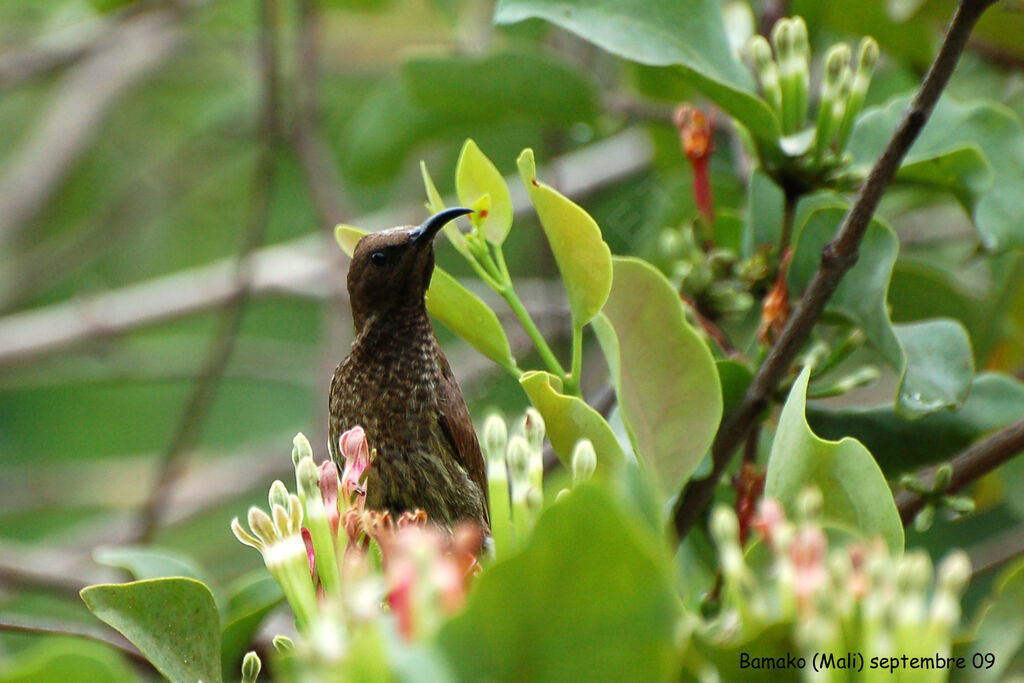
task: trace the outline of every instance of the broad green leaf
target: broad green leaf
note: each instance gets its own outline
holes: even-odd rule
[[[602,416],[581,399],[575,396],[563,394],[560,380],[552,374],[541,371],[528,371],[521,376],[519,381],[534,407],[542,414],[547,430],[547,436],[556,454],[566,466],[570,466],[572,451],[578,439],[587,438],[592,441],[598,458],[598,468],[607,471],[608,467],[616,466],[625,459],[622,449],[611,428]]]
[[[905,366],[901,378],[897,409],[907,416],[922,416],[949,407],[959,407],[967,397],[974,374],[974,364],[970,341],[965,330],[959,322],[948,319],[931,320],[894,326],[895,333],[903,349]]]
[[[671,582],[666,553],[659,538],[646,532],[607,492],[594,484],[583,484],[542,513],[525,551],[485,571],[469,597],[465,609],[444,625],[436,641],[460,680],[535,681],[670,681],[678,673],[674,642],[680,603]]]
[[[442,269],[436,266],[426,296],[427,311],[436,319],[501,367],[514,374],[519,373],[504,331],[494,312],[479,298]],[[348,225],[338,225],[335,230],[336,239],[343,251],[351,257],[357,242],[366,232]]]
[[[751,174],[748,187],[747,218],[743,238],[742,253],[746,256],[752,256],[764,247],[777,247],[783,222],[784,194],[781,188],[758,167]]]
[[[436,266],[426,296],[426,304],[429,313],[448,328],[502,368],[515,375],[520,373],[503,329],[494,312],[477,296],[471,292],[445,271]]]
[[[938,104],[922,133],[909,152],[897,177],[950,189],[972,217],[984,247],[993,252],[1024,246],[1024,166],[1019,162],[1024,156],[1024,129],[1018,116],[1011,110],[994,102],[980,101],[963,104],[944,98]],[[908,100],[902,96],[881,107],[865,112],[855,126],[850,142],[854,165],[864,173],[880,152],[903,114]]]
[[[860,326],[873,346],[885,361],[902,376],[896,400],[898,411],[909,417],[918,417],[940,409],[958,407],[966,397],[973,374],[973,358],[967,333],[957,321],[937,320],[894,326],[890,321],[886,300],[889,282],[899,249],[898,240],[893,230],[879,220],[872,220],[860,247],[860,256],[856,264],[846,275],[829,301],[826,309]],[[802,292],[819,266],[821,251],[834,235],[847,210],[844,206],[833,205],[811,210],[799,231],[787,278],[792,295]]]
[[[607,298],[612,284],[612,266],[609,246],[603,241],[599,226],[586,211],[551,187],[537,180],[533,151],[527,148],[517,160],[520,174],[531,198],[565,284],[574,323],[578,328],[590,321],[601,309]]]
[[[489,205],[485,215],[481,212],[472,214],[470,218],[474,225],[480,229],[487,241],[499,245],[503,243],[511,227],[513,218],[513,209],[508,187],[502,175],[490,160],[486,157],[473,140],[469,139],[465,143],[461,151],[456,170],[456,184],[459,201],[463,206],[472,207],[483,196],[489,196]]]
[[[990,653],[996,657],[992,668],[971,668],[960,671],[952,670],[951,681],[966,681],[970,683],[1007,680],[1008,667],[1018,659],[1024,642],[1024,561],[1018,560],[1002,572],[996,582],[996,586],[990,599],[982,608],[973,639],[955,643],[953,655],[963,657],[969,662],[975,653]]]
[[[629,60],[652,66],[675,66],[686,80],[751,130],[758,137],[775,143],[780,135],[779,122],[770,107],[757,95],[753,76],[735,56],[728,42],[719,0],[691,0],[685,3],[651,0],[499,0],[495,12],[495,23],[506,24],[533,18],[542,18],[578,35],[612,53]]]
[[[117,652],[108,646],[80,638],[60,637],[36,638],[31,647],[16,654],[6,654],[0,661],[0,683],[66,683],[70,681],[87,681],[91,683],[128,683],[139,680],[138,676]]]
[[[837,439],[848,435],[862,442],[870,451],[885,473],[890,477],[949,459],[986,433],[1004,426],[1024,415],[1024,384],[1010,376],[996,373],[981,373],[974,379],[967,399],[959,410],[937,412],[917,420],[907,420],[899,415],[891,404],[866,408],[850,408],[827,410],[820,407],[809,407],[807,413],[808,421],[816,433],[827,439]]]
[[[221,659],[222,673],[226,681],[236,677],[243,653],[250,649],[256,632],[269,612],[283,600],[283,593],[279,585],[270,574],[261,569],[240,579],[231,589],[221,636]]]
[[[178,552],[161,548],[140,546],[124,546],[120,547],[97,547],[93,553],[93,558],[97,563],[127,570],[137,579],[146,579],[175,576],[182,576],[205,582],[206,578],[194,559]]]
[[[792,517],[795,513],[795,502],[802,491],[812,485],[821,491],[824,502],[823,518],[861,533],[868,538],[881,535],[893,553],[901,553],[904,545],[904,532],[892,494],[878,465],[865,447],[855,439],[845,438],[839,441],[824,441],[812,432],[805,418],[806,393],[811,369],[806,367],[794,384],[781,413],[767,467],[765,495],[778,499]]]
[[[207,681],[214,683],[221,681],[219,616],[211,592],[203,583],[190,578],[175,577],[139,581],[123,584],[104,584],[87,587],[81,591],[81,597],[94,615],[120,632],[139,649],[162,674],[173,681]]]
[[[722,416],[722,395],[714,361],[706,345],[687,321],[679,295],[664,276],[652,266],[637,258],[615,257],[613,261],[614,278],[611,292],[602,312],[592,322],[610,368],[624,422],[637,455],[652,471],[664,500],[675,494],[690,477],[713,440]]]
[[[402,67],[402,78],[415,102],[426,109],[462,119],[477,119],[487,117],[517,117],[544,122],[570,123],[593,119],[599,111],[599,95],[596,86],[583,74],[562,63],[540,54],[513,52],[501,52],[480,57],[466,56],[420,56],[409,59]]]

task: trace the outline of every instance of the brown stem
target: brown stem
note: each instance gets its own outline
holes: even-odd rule
[[[1024,450],[1024,418],[1007,426],[972,446],[954,458],[951,462],[953,472],[949,485],[940,493],[947,494],[953,493],[1003,464]],[[927,502],[926,498],[918,494],[905,492],[896,496],[896,504],[904,525],[910,524]],[[918,475],[927,485],[933,478],[938,466],[928,468]]]
[[[943,43],[924,80],[888,143],[859,190],[835,237],[823,250],[820,265],[793,314],[753,379],[738,407],[723,420],[712,448],[713,472],[705,479],[690,482],[681,494],[674,518],[675,530],[679,539],[684,537],[711,500],[717,482],[728,466],[734,452],[768,406],[768,400],[804,344],[842,278],[857,261],[860,244],[885,190],[892,181],[903,159],[925,124],[954,70],[973,27],[982,14],[996,0],[961,0],[946,33]]]
[[[181,467],[182,455],[196,444],[228,362],[232,354],[244,314],[251,296],[249,255],[262,243],[269,221],[270,202],[273,188],[275,155],[282,136],[279,106],[278,63],[278,8],[276,0],[264,0],[261,4],[260,65],[263,82],[263,110],[260,135],[264,142],[255,173],[252,197],[253,205],[248,227],[238,254],[234,280],[238,286],[234,294],[226,300],[198,377],[182,411],[171,439],[161,455],[158,476],[152,492],[140,513],[137,541],[145,543],[151,540],[163,516],[171,489]]]

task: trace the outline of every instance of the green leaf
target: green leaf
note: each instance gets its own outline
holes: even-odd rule
[[[664,500],[676,494],[692,474],[712,442],[722,416],[722,395],[714,361],[706,345],[687,321],[680,297],[665,277],[650,264],[636,258],[614,257],[613,261],[614,277],[611,292],[601,314],[594,319],[593,326],[606,356],[615,386],[621,412],[636,454],[651,469]]]
[[[436,187],[430,175],[425,162],[420,162],[421,173],[428,199],[426,206],[432,215],[438,213],[446,208],[445,202]],[[444,225],[442,229],[452,246],[467,260],[473,260],[465,236],[453,220]]]
[[[850,436],[862,442],[870,451],[885,473],[890,477],[949,459],[986,433],[1009,424],[1024,414],[1024,384],[1009,376],[996,373],[981,373],[974,379],[967,399],[958,411],[942,411],[911,421],[900,416],[891,404],[884,406],[827,410],[819,407],[808,407],[807,418],[813,430],[824,438],[833,439]]]
[[[995,102],[981,101],[961,104],[944,97],[938,104],[922,133],[909,152],[896,178],[949,188],[971,216],[985,248],[997,252],[1024,245],[1024,167],[1018,161],[1024,157],[1024,129],[1018,116],[1011,110]],[[908,99],[900,97],[879,108],[866,111],[856,124],[850,141],[853,163],[864,173],[883,148],[906,108]]]
[[[504,331],[495,313],[477,296],[442,269],[435,267],[430,286],[426,295],[427,310],[432,316],[505,370],[518,376],[520,372]]]
[[[0,683],[64,683],[68,681],[88,681],[92,683],[129,683],[140,679],[117,652],[105,645],[78,638],[48,637],[37,638],[29,648],[16,654],[6,654],[5,660],[0,660]]]
[[[656,0],[635,0],[629,3],[618,0],[499,0],[495,13],[495,22],[501,24],[513,23],[530,18],[545,19],[625,59],[652,66],[676,66],[685,79],[746,126],[758,137],[774,142],[780,138],[780,125],[773,111],[756,93],[753,76],[735,57],[729,44],[718,0],[691,0],[685,3]]]
[[[494,312],[477,296],[464,287],[454,278],[439,267],[435,268],[426,296],[427,311],[435,318],[487,357],[512,374],[518,375],[520,371],[517,366],[504,331]],[[335,230],[336,240],[344,252],[351,257],[358,241],[367,232],[348,225],[338,225]]]
[[[457,194],[462,205],[471,208],[484,195],[490,197],[486,215],[475,213],[470,216],[474,226],[478,227],[489,242],[499,245],[503,243],[511,227],[513,218],[513,209],[508,187],[502,175],[490,160],[486,157],[473,140],[469,139],[465,142],[459,157],[456,173]]]
[[[279,585],[267,571],[261,569],[241,578],[232,588],[227,607],[225,621],[221,634],[221,656],[222,674],[227,681],[235,678],[243,654],[251,648],[253,637],[268,613],[284,599],[283,593]]]
[[[566,466],[570,466],[572,451],[577,441],[583,437],[592,440],[598,459],[598,468],[603,471],[622,462],[624,458],[622,449],[611,428],[603,417],[580,398],[561,393],[562,388],[560,379],[549,373],[541,371],[528,371],[521,376],[519,381],[534,407],[542,414],[547,430],[547,436],[556,454]]]
[[[958,321],[947,318],[893,326],[904,353],[905,365],[901,378],[897,410],[908,416],[921,416],[949,407],[959,407],[966,400],[974,374],[973,356],[967,332]]]
[[[983,606],[973,639],[955,643],[953,655],[963,657],[969,662],[975,653],[992,654],[995,658],[994,665],[989,669],[973,667],[960,672],[954,670],[950,680],[955,681],[983,682],[1005,680],[1008,667],[1017,659],[1024,644],[1024,561],[1018,560],[1000,574],[990,600]]]
[[[444,625],[437,640],[459,680],[602,681],[669,681],[677,674],[674,642],[680,603],[671,582],[664,549],[659,538],[645,532],[631,516],[624,513],[609,494],[594,484],[583,484],[543,513],[524,551],[482,574],[463,611]]]
[[[782,410],[767,467],[765,495],[778,499],[792,517],[796,512],[794,506],[798,496],[806,487],[815,486],[821,491],[824,502],[823,518],[860,532],[866,537],[882,536],[893,553],[901,553],[904,545],[904,532],[892,494],[878,465],[864,446],[853,438],[845,438],[837,442],[821,440],[812,432],[805,418],[806,392],[811,368],[805,367],[794,384]]]
[[[574,323],[578,328],[590,321],[601,309],[607,298],[612,284],[612,267],[609,247],[603,240],[599,226],[586,211],[551,187],[538,181],[533,151],[527,148],[517,160],[520,174],[531,198],[565,284]]]
[[[959,322],[943,319],[895,326],[890,321],[886,300],[890,277],[899,251],[898,239],[892,229],[877,219],[871,222],[860,247],[860,256],[854,267],[845,275],[825,309],[860,326],[873,346],[885,361],[902,376],[896,400],[898,411],[909,417],[918,417],[940,409],[959,407],[968,394],[973,373],[973,358],[967,333]],[[791,293],[803,292],[819,265],[821,251],[834,235],[847,210],[845,206],[833,205],[817,208],[808,214],[799,231],[787,278]]]
[[[751,174],[748,189],[747,218],[743,236],[742,252],[744,256],[752,256],[764,247],[777,247],[780,237],[784,211],[784,194],[781,188],[759,168],[755,168]]]
[[[87,587],[81,591],[81,597],[95,616],[116,629],[132,642],[161,673],[173,681],[207,681],[214,683],[221,681],[219,616],[209,587],[196,580],[182,577],[172,577],[139,581],[123,584],[104,584]]]
[[[562,63],[539,54],[512,52],[500,52],[480,57],[458,56],[424,56],[411,58],[402,67],[403,80],[415,102],[426,109],[460,119],[478,119],[500,117],[517,117],[541,122],[569,124],[594,118],[599,110],[599,95],[595,84],[583,74]]]
[[[137,579],[146,579],[175,576],[182,576],[205,582],[207,581],[194,559],[181,553],[161,548],[140,546],[124,546],[120,547],[97,547],[93,553],[93,558],[97,563],[127,570]]]

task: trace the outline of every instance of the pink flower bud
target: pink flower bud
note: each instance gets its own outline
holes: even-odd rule
[[[309,529],[305,527],[301,527],[301,536],[306,549],[310,573],[313,580],[316,578],[315,569],[315,556],[311,533]]]
[[[328,521],[333,532],[337,534],[339,528],[340,516],[338,499],[339,485],[339,479],[335,462],[328,460],[320,464],[319,486]]]

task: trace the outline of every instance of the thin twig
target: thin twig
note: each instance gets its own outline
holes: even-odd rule
[[[949,494],[954,493],[1000,466],[1024,450],[1024,418],[1005,427],[972,446],[954,458],[951,462],[953,472],[949,485],[942,491],[935,494]],[[903,492],[896,497],[896,503],[902,520],[905,525],[911,523],[917,514],[928,501],[925,497],[911,492]],[[920,473],[918,477],[926,487],[933,481],[937,466],[928,468]]]
[[[248,257],[262,242],[267,231],[274,177],[275,156],[281,142],[282,132],[279,108],[278,79],[278,8],[276,0],[264,0],[261,4],[261,28],[259,42],[260,66],[263,84],[263,109],[260,133],[263,147],[255,172],[253,192],[253,206],[248,227],[238,254],[235,280],[239,287],[236,295],[227,301],[198,378],[183,410],[171,440],[161,456],[161,463],[155,486],[146,504],[141,511],[137,541],[150,542],[162,517],[171,488],[181,465],[181,456],[195,444],[208,414],[225,368],[234,348],[240,326],[251,295],[249,286]]]
[[[923,82],[888,143],[859,190],[835,237],[823,250],[820,265],[785,327],[752,381],[739,405],[723,420],[712,448],[713,471],[707,479],[691,481],[684,490],[674,516],[674,526],[678,538],[683,538],[709,503],[718,480],[725,471],[735,451],[768,405],[768,400],[790,367],[843,277],[857,261],[860,244],[884,192],[893,179],[902,160],[924,126],[954,70],[973,27],[982,14],[996,0],[962,0],[947,31],[942,45]]]
[[[126,639],[118,633],[75,623],[41,619],[36,617],[5,615],[0,615],[0,631],[20,633],[70,636],[83,638],[111,646],[126,655],[137,664],[144,664],[148,670],[152,670],[152,665],[139,650]]]

